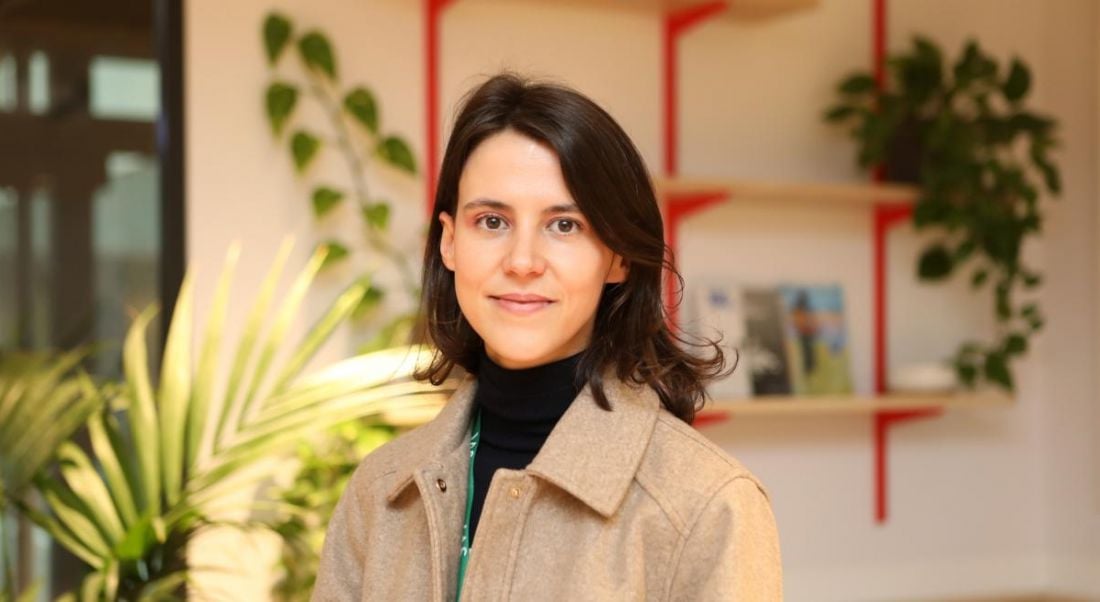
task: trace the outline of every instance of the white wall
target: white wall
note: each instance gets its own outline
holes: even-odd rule
[[[1046,238],[1026,251],[1047,276],[1043,299],[1048,328],[1018,370],[1020,401],[1012,408],[957,414],[901,425],[891,435],[890,522],[873,524],[871,421],[865,417],[750,419],[708,428],[706,432],[756,471],[772,491],[782,536],[788,600],[880,600],[1040,591],[1048,588],[1100,597],[1099,453],[1093,442],[1100,433],[1092,371],[1099,365],[1092,333],[1098,333],[1096,294],[1097,115],[1099,11],[1092,1],[891,0],[890,47],[902,49],[912,32],[925,32],[955,54],[964,36],[973,35],[999,58],[1018,53],[1034,68],[1036,106],[1056,115],[1063,123],[1065,197],[1050,206]],[[264,11],[277,6],[302,24],[322,27],[333,39],[346,81],[364,81],[380,96],[384,126],[404,134],[423,158],[422,2],[396,0],[291,2],[193,0],[187,3],[188,255],[203,271],[197,290],[207,296],[226,246],[234,237],[246,241],[238,290],[252,290],[284,232],[313,243],[305,187],[294,179],[285,151],[272,144],[259,104],[267,75],[257,33]],[[846,138],[819,120],[841,75],[870,65],[870,0],[823,0],[818,9],[763,24],[707,23],[684,38],[681,68],[681,171],[686,175],[859,182]],[[505,66],[568,82],[594,97],[618,118],[654,169],[661,166],[659,20],[645,13],[511,1],[461,0],[443,18],[440,140],[445,140],[457,98],[483,76]],[[774,210],[746,199],[690,220],[681,234],[683,271],[687,277],[833,280],[846,286],[856,387],[870,391],[870,215],[863,209]],[[903,229],[890,236],[892,362],[937,357],[968,333],[988,329],[988,304],[956,284],[930,291],[915,284],[912,266],[918,239]],[[423,184],[382,171],[371,184],[400,203],[396,231],[412,234],[423,220]],[[737,258],[720,271],[708,268],[715,256]],[[317,295],[316,306],[340,284],[333,277]],[[325,163],[318,172],[339,177],[339,163]],[[401,238],[415,254],[415,236]],[[300,266],[307,245],[294,258]]]

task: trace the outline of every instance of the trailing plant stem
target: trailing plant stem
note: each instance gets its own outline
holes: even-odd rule
[[[339,106],[326,89],[318,80],[318,76],[311,73],[309,90],[323,108],[337,134],[336,143],[345,160],[354,187],[356,200],[360,210],[366,210],[370,205],[364,175],[364,165],[351,140],[350,133]],[[376,231],[373,225],[367,222],[367,239],[373,248],[390,259],[398,269],[407,292],[412,297],[417,297],[417,285],[411,266],[405,256]]]

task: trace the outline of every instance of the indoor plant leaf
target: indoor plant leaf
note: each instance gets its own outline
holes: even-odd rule
[[[300,172],[304,170],[314,158],[320,147],[320,140],[308,132],[302,131],[296,131],[292,137],[290,142],[291,150],[296,169]]]
[[[1010,67],[1008,76],[1003,85],[1002,91],[1006,99],[1011,102],[1017,102],[1023,98],[1027,94],[1030,87],[1030,73],[1026,65],[1018,59],[1013,59]]]
[[[387,227],[389,221],[390,211],[390,206],[384,201],[378,201],[378,202],[368,205],[362,209],[363,216],[366,222],[371,226],[378,229],[383,230]]]
[[[303,35],[298,42],[298,47],[301,58],[310,69],[322,72],[332,79],[336,78],[336,67],[334,54],[328,38],[321,32],[314,30]]]
[[[330,239],[319,244],[317,248],[326,252],[324,260],[320,269],[326,269],[338,263],[346,258],[349,254],[348,248],[343,244],[338,241]]]
[[[378,108],[373,93],[365,87],[357,87],[348,93],[344,99],[343,106],[352,116],[372,134],[378,134]]]
[[[278,12],[272,12],[265,18],[262,29],[264,44],[269,64],[274,64],[280,56],[291,36],[292,27],[288,18]]]
[[[266,113],[274,135],[279,135],[294,109],[298,99],[298,89],[291,85],[283,82],[273,82],[268,86],[265,98]]]
[[[376,148],[376,153],[385,161],[393,166],[413,174],[417,171],[415,160],[409,147],[402,137],[394,136],[388,136],[379,142]]]
[[[313,210],[315,217],[321,218],[338,205],[345,197],[344,193],[335,189],[325,186],[321,186],[314,189],[311,197]]]

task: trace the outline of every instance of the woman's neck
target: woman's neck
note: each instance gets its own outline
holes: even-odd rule
[[[482,413],[482,439],[492,444],[517,451],[537,452],[545,439],[578,394],[583,385],[577,379],[577,367],[583,352],[558,360],[530,368],[508,369],[497,364],[482,350],[477,373],[478,385],[474,400]]]

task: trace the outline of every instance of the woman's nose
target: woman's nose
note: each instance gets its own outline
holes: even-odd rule
[[[506,271],[521,276],[540,273],[545,269],[545,263],[537,234],[529,233],[517,233],[513,238],[512,244],[506,257],[504,266]]]

